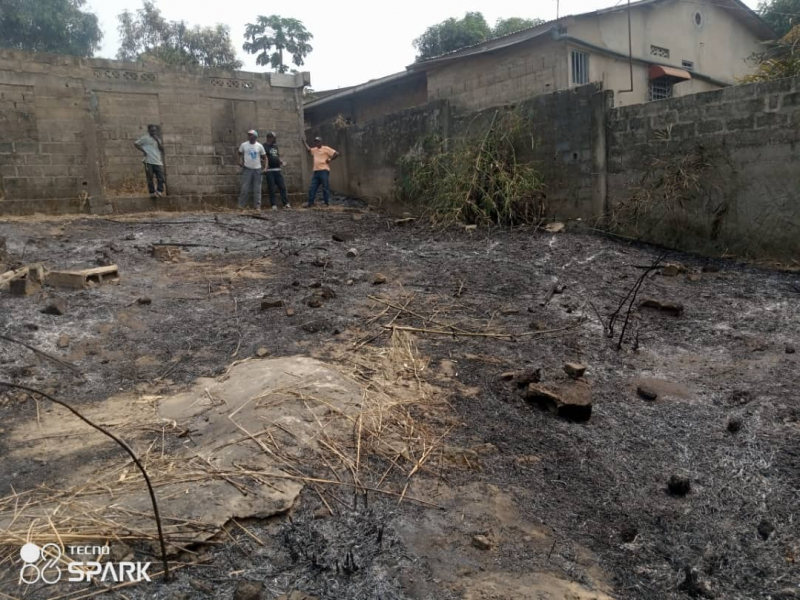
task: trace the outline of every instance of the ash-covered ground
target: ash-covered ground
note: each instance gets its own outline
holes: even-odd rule
[[[686,268],[672,277],[650,268],[664,251],[587,234],[534,231],[439,230],[369,212],[335,209],[282,211],[257,219],[241,213],[159,214],[140,217],[15,219],[0,223],[0,237],[7,238],[6,268],[40,261],[51,269],[83,268],[111,262],[119,267],[121,282],[76,292],[48,287],[29,298],[0,293],[0,333],[60,357],[81,369],[80,377],[14,344],[0,342],[0,379],[38,388],[85,407],[126,390],[163,394],[180,390],[199,377],[221,375],[234,362],[265,348],[271,357],[305,355],[369,372],[371,359],[391,351],[393,335],[401,334],[419,358],[401,385],[411,391],[424,382],[440,390],[445,403],[407,409],[429,431],[442,436],[430,462],[408,486],[409,497],[441,498],[443,510],[384,494],[338,493],[333,515],[323,513],[319,494],[307,487],[289,514],[266,520],[244,520],[179,560],[197,565],[177,569],[173,583],[154,582],[107,592],[107,598],[232,598],[245,581],[257,584],[256,593],[268,600],[296,591],[321,599],[492,598],[679,599],[702,596],[736,600],[800,598],[800,496],[800,358],[800,278],[798,274],[672,253],[662,259]],[[540,369],[541,385],[565,384],[564,363],[583,363],[594,407],[589,422],[573,423],[531,405],[504,372]],[[0,460],[0,498],[58,478],[44,461]],[[3,433],[37,418],[37,403],[20,391],[0,391],[0,457],[9,453]],[[0,563],[0,597],[52,598],[56,594],[45,586],[24,590],[16,582],[16,564]],[[644,298],[682,306],[681,314],[637,307]],[[644,273],[633,311],[617,309]],[[68,303],[64,316],[40,312],[57,296]],[[61,586],[58,593],[73,599],[103,590]],[[671,477],[689,482],[688,494],[668,490]],[[157,258],[153,244],[181,244]],[[83,456],[102,469],[111,456]],[[605,329],[614,312],[620,313],[610,338]],[[283,306],[260,310],[265,298]],[[639,391],[658,395],[646,401]]]

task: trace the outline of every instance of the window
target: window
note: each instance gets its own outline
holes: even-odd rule
[[[589,83],[589,57],[587,53],[574,50],[571,50],[571,61],[572,83],[574,85],[583,85]]]
[[[689,71],[693,71],[694,69],[694,64],[692,61],[684,60],[682,62],[682,66],[685,70]]]
[[[670,50],[666,48],[651,45],[650,50],[651,55],[663,58],[670,58]]]
[[[667,77],[658,77],[660,78],[651,79],[649,85],[649,101],[654,101],[668,99],[672,97],[673,93],[673,83],[671,79]]]

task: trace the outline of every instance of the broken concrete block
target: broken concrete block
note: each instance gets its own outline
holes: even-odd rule
[[[263,311],[275,308],[279,308],[284,306],[283,300],[277,299],[263,299],[261,302],[261,310]]]
[[[523,388],[533,383],[539,383],[541,380],[541,368],[535,367],[531,367],[511,373],[511,380],[518,388]]]
[[[384,284],[387,282],[387,278],[384,274],[380,273],[376,273],[373,278],[373,284],[375,285],[379,285]]]
[[[295,315],[295,312],[293,308],[287,308],[286,311],[286,316],[291,317]]]
[[[541,408],[569,421],[584,422],[590,419],[592,411],[591,387],[584,381],[575,380],[569,383],[550,388],[532,383],[527,387],[524,396],[527,401],[536,404]]]
[[[70,337],[65,334],[61,334],[63,335],[60,335],[57,341],[57,347],[62,349],[65,348],[69,347],[70,343]]]
[[[355,213],[351,215],[351,220],[355,222],[361,221],[362,219],[362,215],[358,213]]]
[[[263,347],[261,347],[256,351],[255,355],[260,358],[264,358],[270,354],[269,350]]]
[[[586,366],[579,363],[569,362],[565,363],[563,368],[566,374],[575,379],[579,379],[585,374],[586,370]]]
[[[358,256],[358,250],[355,248],[350,248],[347,252],[347,254],[346,254],[348,258],[354,258]]]
[[[41,312],[45,314],[59,316],[66,314],[67,310],[67,304],[65,300],[61,298],[54,298],[48,306],[44,308]]]
[[[47,285],[55,287],[61,287],[73,289],[83,289],[98,284],[117,282],[120,278],[117,265],[108,265],[110,266],[99,267],[75,271],[54,271],[47,274],[46,281]]]
[[[30,296],[40,291],[42,286],[26,276],[22,278],[11,281],[9,285],[9,290],[12,295],[21,296]]]

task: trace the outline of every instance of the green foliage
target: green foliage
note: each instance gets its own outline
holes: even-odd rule
[[[230,31],[227,26],[218,24],[213,27],[191,27],[184,21],[167,21],[152,1],[144,0],[142,8],[133,13],[127,10],[120,14],[118,27],[121,43],[117,58],[121,60],[134,60],[145,58],[158,61],[175,66],[196,66],[213,69],[234,70],[241,68],[242,64],[237,58],[230,37]]]
[[[81,10],[86,0],[0,0],[0,46],[7,48],[30,51],[58,53],[90,57],[98,47],[103,36],[95,14]]]
[[[800,25],[797,25],[781,39],[775,41],[764,51],[755,55],[750,59],[758,65],[756,72],[741,79],[740,83],[748,83],[770,81],[800,75]]]
[[[451,18],[429,27],[422,35],[414,40],[413,45],[418,51],[417,61],[433,58],[459,49],[481,43],[487,40],[512,33],[544,23],[542,19],[527,19],[516,17],[498,19],[494,28],[490,27],[481,12],[467,12],[463,18],[459,19]]]
[[[800,25],[800,0],[760,0],[757,11],[764,20],[775,30],[777,35],[781,37],[790,32],[795,25]]]
[[[544,23],[545,21],[541,19],[528,19],[515,17],[505,19],[501,18],[497,20],[492,32],[493,37],[499,37],[537,26]]]
[[[306,29],[300,20],[292,18],[283,18],[277,15],[257,17],[256,22],[247,24],[243,49],[250,54],[257,55],[256,60],[257,64],[263,66],[269,65],[275,71],[281,73],[289,72],[290,68],[284,61],[284,51],[290,54],[294,65],[300,68],[304,63],[304,59],[314,49],[308,42],[314,37]]]
[[[508,112],[499,117],[497,112],[487,128],[475,135],[471,134],[447,142],[437,137],[429,137],[399,160],[400,175],[396,193],[399,200],[415,204],[425,209],[434,222],[442,224],[512,225],[539,222],[544,214],[543,181],[538,171],[531,165],[518,161],[518,150],[531,143],[529,135],[530,124],[516,112]]]
[[[464,17],[460,19],[450,18],[438,24],[429,27],[421,36],[414,40],[413,44],[419,53],[416,60],[423,60],[437,56],[468,46],[480,43],[488,39],[492,31],[481,12],[467,12]]]

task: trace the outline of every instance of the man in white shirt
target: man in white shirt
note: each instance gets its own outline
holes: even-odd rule
[[[266,153],[264,148],[257,140],[258,134],[257,130],[249,130],[248,135],[248,142],[242,143],[238,150],[239,160],[239,165],[242,169],[242,183],[238,206],[243,209],[247,206],[250,194],[252,193],[254,209],[261,210],[261,199],[262,177],[266,169]]]

